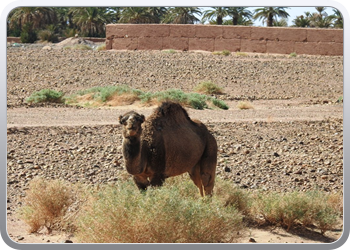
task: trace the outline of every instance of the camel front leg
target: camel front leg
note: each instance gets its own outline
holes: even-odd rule
[[[146,190],[147,188],[150,184],[150,183],[147,178],[147,177],[136,175],[132,177],[134,178],[133,179],[138,188],[142,191],[142,190]]]

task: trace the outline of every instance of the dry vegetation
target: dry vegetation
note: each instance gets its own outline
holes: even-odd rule
[[[211,198],[200,198],[196,188],[188,178],[176,177],[167,180],[163,188],[151,188],[145,192],[140,192],[130,180],[122,180],[114,185],[103,185],[96,188],[79,185],[74,186],[65,181],[36,179],[30,183],[24,205],[21,210],[23,218],[31,228],[31,232],[36,232],[45,227],[49,230],[55,229],[68,230],[66,217],[70,218],[70,230],[74,230],[80,242],[97,243],[210,243],[236,242],[245,228],[247,222],[258,225],[275,225],[285,227],[288,231],[293,227],[300,224],[305,227],[313,226],[318,228],[322,234],[334,227],[342,214],[342,206],[341,195],[331,194],[325,195],[318,191],[285,193],[263,192],[249,192],[234,187],[227,181],[217,179],[216,195]],[[85,198],[83,205],[81,196]],[[82,205],[77,208],[77,202]]]

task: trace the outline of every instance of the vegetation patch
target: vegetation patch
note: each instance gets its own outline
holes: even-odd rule
[[[221,51],[214,51],[213,54],[215,55],[219,55],[228,56],[232,53],[228,50],[225,50]]]
[[[101,185],[97,188],[83,185],[77,186],[61,180],[47,180],[38,178],[31,181],[27,190],[24,205],[20,211],[23,219],[30,227],[31,232],[37,232],[42,228],[63,230],[63,226],[70,222],[70,230],[76,235],[80,242],[87,243],[222,243],[236,242],[245,230],[246,221],[258,227],[266,225],[283,226],[287,231],[296,226],[320,230],[321,235],[327,231],[334,229],[341,218],[343,209],[341,194],[330,194],[316,190],[306,192],[278,193],[259,190],[251,191],[239,189],[230,182],[217,178],[213,197],[201,198],[196,187],[187,176],[180,176],[168,179],[161,188],[150,188],[145,192],[140,192],[130,178],[122,179],[112,185]]]
[[[144,92],[140,90],[134,89],[126,85],[119,85],[117,86],[96,87],[81,91],[76,94],[66,97],[66,103],[73,105],[90,106],[116,106],[129,105],[138,102],[144,105],[157,105],[165,101],[172,101],[180,103],[182,105],[196,109],[203,109],[212,107],[216,107],[222,109],[228,109],[229,107],[222,101],[206,95],[195,93],[186,93],[178,89],[171,89],[159,92]]]
[[[296,57],[297,55],[297,53],[296,52],[292,52],[292,54],[291,52],[289,56],[292,57]]]
[[[26,99],[26,102],[31,103],[41,103],[45,102],[60,103],[64,102],[63,98],[64,94],[63,92],[53,90],[49,89],[42,89],[42,90],[35,92],[30,96]]]
[[[223,94],[222,88],[218,86],[210,81],[206,81],[199,83],[194,89],[195,91],[200,93],[212,95],[213,94]]]

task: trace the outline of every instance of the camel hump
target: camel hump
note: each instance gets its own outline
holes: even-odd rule
[[[163,102],[156,110],[154,114],[158,119],[165,118],[168,120],[176,120],[177,122],[192,121],[189,116],[187,112],[180,104],[175,102],[167,101],[168,102]]]

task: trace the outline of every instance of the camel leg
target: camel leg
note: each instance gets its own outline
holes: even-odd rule
[[[202,197],[204,196],[203,191],[203,187],[200,172],[200,166],[201,165],[197,164],[188,172],[190,176],[190,177],[194,183],[199,189],[200,194]]]
[[[165,180],[165,178],[163,174],[154,174],[150,179],[150,185],[153,186],[157,186],[155,187],[162,186]]]
[[[211,196],[213,192],[214,185],[216,172],[217,156],[217,145],[215,140],[214,137],[213,137],[208,140],[207,146],[203,155],[200,162],[200,174],[202,182],[204,187],[205,195],[207,195]]]
[[[147,188],[150,184],[147,178],[143,177],[144,176],[139,176],[135,175],[134,177],[133,175],[133,179],[135,183],[140,190],[146,190]]]

